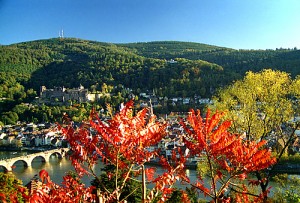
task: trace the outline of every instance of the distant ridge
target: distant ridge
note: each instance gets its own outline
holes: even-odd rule
[[[197,94],[204,96],[209,96],[217,89],[243,77],[246,72],[251,70],[256,72],[266,68],[270,68],[284,71],[290,73],[293,77],[300,74],[300,51],[296,49],[256,50],[239,50],[200,43],[173,41],[160,41],[129,43],[111,43],[94,41],[75,38],[51,38],[0,46],[0,71],[4,73],[18,74],[18,80],[27,87],[32,87],[38,91],[40,84],[50,87],[63,85],[70,88],[77,87],[82,84],[87,88],[101,89],[101,84],[118,85],[144,90],[158,89],[165,94],[171,90],[168,94],[181,95],[183,91],[189,91],[188,95]],[[167,62],[173,59],[179,63],[173,64]]]

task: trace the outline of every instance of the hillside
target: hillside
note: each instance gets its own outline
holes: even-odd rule
[[[42,84],[51,87],[58,86],[77,87],[81,84],[93,91],[100,91],[103,83],[113,86],[121,85],[136,90],[156,90],[163,96],[191,96],[196,94],[205,97],[210,96],[216,89],[242,77],[249,70],[258,71],[265,68],[279,69],[290,73],[294,76],[298,75],[300,70],[300,50],[295,49],[291,50],[284,49],[270,50],[239,50],[197,43],[168,41],[142,43],[116,44],[106,43],[70,38],[62,39],[55,38],[51,39],[33,41],[4,46],[0,46],[0,67],[2,83],[11,77],[28,89],[32,88],[37,92]],[[170,63],[170,59],[175,59],[177,63]],[[2,86],[2,97],[6,94]]]
[[[129,88],[144,90],[157,90],[160,95],[171,96],[191,96],[197,94],[204,96],[210,95],[212,89],[216,89],[220,85],[224,85],[229,81],[224,79],[223,68],[219,65],[200,60],[177,59],[175,64],[162,59],[149,58],[138,54],[134,48],[111,44],[75,39],[50,39],[48,40],[41,40],[0,47],[0,71],[4,74],[16,77],[14,78],[27,88],[32,88],[37,91],[42,84],[48,87],[58,86],[73,87],[77,87],[81,84],[93,91],[100,91],[103,83],[113,86],[122,85]]]
[[[138,95],[142,92],[151,91],[161,98],[188,97],[193,99],[196,95],[204,98],[211,97],[218,88],[225,86],[236,80],[241,79],[248,70],[258,71],[267,68],[279,69],[290,73],[293,77],[300,74],[300,50],[295,49],[291,50],[284,49],[272,50],[237,50],[197,43],[168,41],[143,43],[115,44],[68,38],[62,39],[54,38],[45,40],[40,40],[9,45],[0,47],[0,111],[1,117],[0,122],[15,124],[18,120],[25,121],[54,121],[61,116],[63,112],[67,112],[75,120],[79,121],[88,117],[87,104],[77,105],[71,107],[63,106],[47,106],[43,105],[34,107],[29,105],[39,93],[40,86],[44,85],[48,88],[58,87],[76,88],[82,85],[90,91],[108,95],[101,98],[97,105],[98,110],[104,108],[107,103],[117,106],[122,102],[126,101],[133,95]],[[194,106],[174,106],[169,100],[164,102],[164,107],[155,111],[157,112],[184,111]]]
[[[121,44],[117,44],[118,46],[130,48],[139,55],[145,56],[146,57],[163,59],[182,58],[188,58],[185,56],[192,54],[210,51],[223,50],[231,50],[231,49],[199,43],[190,42],[168,41],[156,41],[152,42],[145,42],[133,43]]]
[[[221,66],[229,73],[237,73],[241,78],[248,70],[257,71],[267,68],[278,69],[289,73],[293,76],[300,74],[300,50],[295,49],[257,50],[238,50],[227,48],[197,43],[183,42],[164,41],[162,42],[134,43],[124,44],[120,45],[120,46],[134,49],[136,53],[142,56],[163,59],[185,58],[191,60],[202,60],[217,64]]]
[[[148,90],[157,89],[164,95],[170,96],[199,94],[203,96],[210,96],[213,90],[228,84],[232,81],[241,78],[249,70],[258,71],[265,68],[279,69],[290,73],[294,76],[298,75],[300,70],[300,50],[288,50],[284,49],[272,50],[239,50],[197,43],[187,42],[166,41],[142,43],[114,44],[69,38],[65,39],[53,38],[54,39],[32,41],[5,46],[0,46],[0,70],[2,75],[12,76],[28,89],[33,87],[37,92],[42,84],[51,87],[56,86],[77,87],[80,83],[91,90],[100,90],[103,83],[115,86],[120,84],[133,89]],[[170,59],[175,59],[177,63],[168,63]]]

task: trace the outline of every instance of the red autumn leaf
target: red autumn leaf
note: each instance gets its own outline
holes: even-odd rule
[[[6,195],[2,193],[0,193],[0,198],[1,202],[6,203],[7,203],[6,199]]]
[[[181,193],[181,202],[184,203],[191,203],[191,202],[188,195],[185,191],[181,191],[182,195]]]
[[[51,182],[50,179],[48,172],[46,170],[42,170],[39,172],[39,176],[43,184],[44,182],[45,184],[46,179],[48,181],[46,182]]]
[[[239,174],[238,177],[240,180],[245,180],[247,178],[247,174],[245,173],[241,173],[243,174]]]
[[[152,181],[154,178],[154,173],[156,172],[156,168],[152,167],[150,168],[146,168],[145,171],[146,176],[148,180],[148,181]]]

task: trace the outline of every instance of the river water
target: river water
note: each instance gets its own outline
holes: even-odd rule
[[[38,175],[41,170],[44,169],[49,173],[51,180],[58,184],[61,184],[63,180],[63,176],[69,171],[75,171],[74,167],[72,166],[71,162],[68,158],[64,157],[60,159],[55,156],[51,156],[49,162],[42,162],[42,160],[38,158],[34,159],[32,163],[31,167],[24,167],[23,162],[17,162],[13,165],[17,166],[13,170],[14,175],[23,182],[23,185],[27,184],[35,175]],[[0,160],[4,159],[9,158],[25,155],[28,153],[26,152],[14,152],[0,151]],[[186,172],[192,183],[197,180],[197,175],[196,170],[186,170]],[[92,176],[84,176],[81,180],[86,186],[90,186],[91,181],[94,179]],[[101,169],[105,166],[101,163],[100,163],[95,166],[95,170],[98,176],[101,172]],[[277,183],[271,182],[270,184],[273,188],[271,191],[271,196],[274,189],[278,187]],[[189,185],[182,185],[179,183],[175,186],[179,188],[185,189]],[[163,171],[162,168],[157,167],[157,173],[162,175]],[[1,166],[0,173],[4,171]]]
[[[51,180],[58,184],[60,184],[63,180],[63,176],[69,171],[75,171],[74,167],[72,166],[71,162],[68,158],[64,157],[60,159],[55,156],[51,156],[49,162],[42,162],[42,159],[37,158],[33,160],[31,167],[25,167],[22,162],[17,162],[13,165],[17,166],[13,170],[14,175],[23,182],[24,185],[28,183],[35,175],[38,175],[41,170],[44,169],[49,173]],[[12,152],[0,151],[0,160],[3,159],[15,157],[25,155],[28,153],[26,152]],[[192,181],[197,180],[197,175],[195,170],[186,170],[187,174]],[[91,181],[93,180],[93,176],[85,176],[81,179],[86,186],[89,186]],[[95,166],[96,174],[100,176],[101,170],[104,166],[101,162]],[[163,169],[157,166],[157,173],[159,174],[163,173]],[[4,172],[3,167],[0,172]]]
[[[17,166],[12,170],[15,176],[22,181],[24,185],[28,183],[35,175],[38,175],[41,170],[44,169],[49,173],[51,180],[58,184],[60,184],[63,180],[63,176],[69,171],[75,171],[75,170],[70,161],[68,158],[64,157],[61,159],[55,156],[51,156],[49,161],[45,162],[42,162],[42,159],[38,157],[34,159],[31,165],[31,167],[25,167],[22,162],[17,161],[14,165]],[[10,158],[25,155],[28,153],[26,152],[9,152],[4,151],[0,152],[0,159]],[[94,179],[92,177],[84,176],[82,179],[83,183],[87,185],[90,185],[91,180]],[[103,166],[102,164],[98,164],[96,170],[100,173]],[[0,171],[1,172],[3,172],[3,167]]]

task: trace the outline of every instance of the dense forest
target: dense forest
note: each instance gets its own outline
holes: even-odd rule
[[[229,74],[233,73],[237,73],[239,78],[243,77],[245,73],[250,70],[255,71],[259,71],[266,68],[270,68],[287,72],[294,76],[299,75],[300,51],[296,47],[292,49],[285,49],[279,48],[275,50],[270,49],[266,50],[239,50],[196,43],[169,41],[164,41],[160,42],[138,43],[123,44],[121,46],[134,49],[136,53],[143,56],[162,59],[185,58],[191,60],[202,60],[217,64],[223,67]]]
[[[141,92],[152,91],[159,97],[193,97],[197,95],[203,98],[211,97],[218,89],[242,78],[248,70],[259,71],[265,68],[270,68],[287,72],[293,77],[299,74],[300,68],[300,50],[294,49],[259,50],[239,50],[197,43],[168,41],[141,43],[118,44],[106,43],[70,38],[55,38],[51,39],[32,41],[4,46],[0,46],[0,116],[15,120],[29,107],[19,106],[23,103],[30,103],[39,93],[40,86],[44,85],[50,88],[57,86],[71,88],[79,87],[81,84],[91,92],[107,92],[117,96],[119,102],[126,99],[128,92],[124,92],[124,88],[130,88],[136,96]],[[38,116],[27,113],[26,119]],[[46,114],[45,109],[38,117]]]

